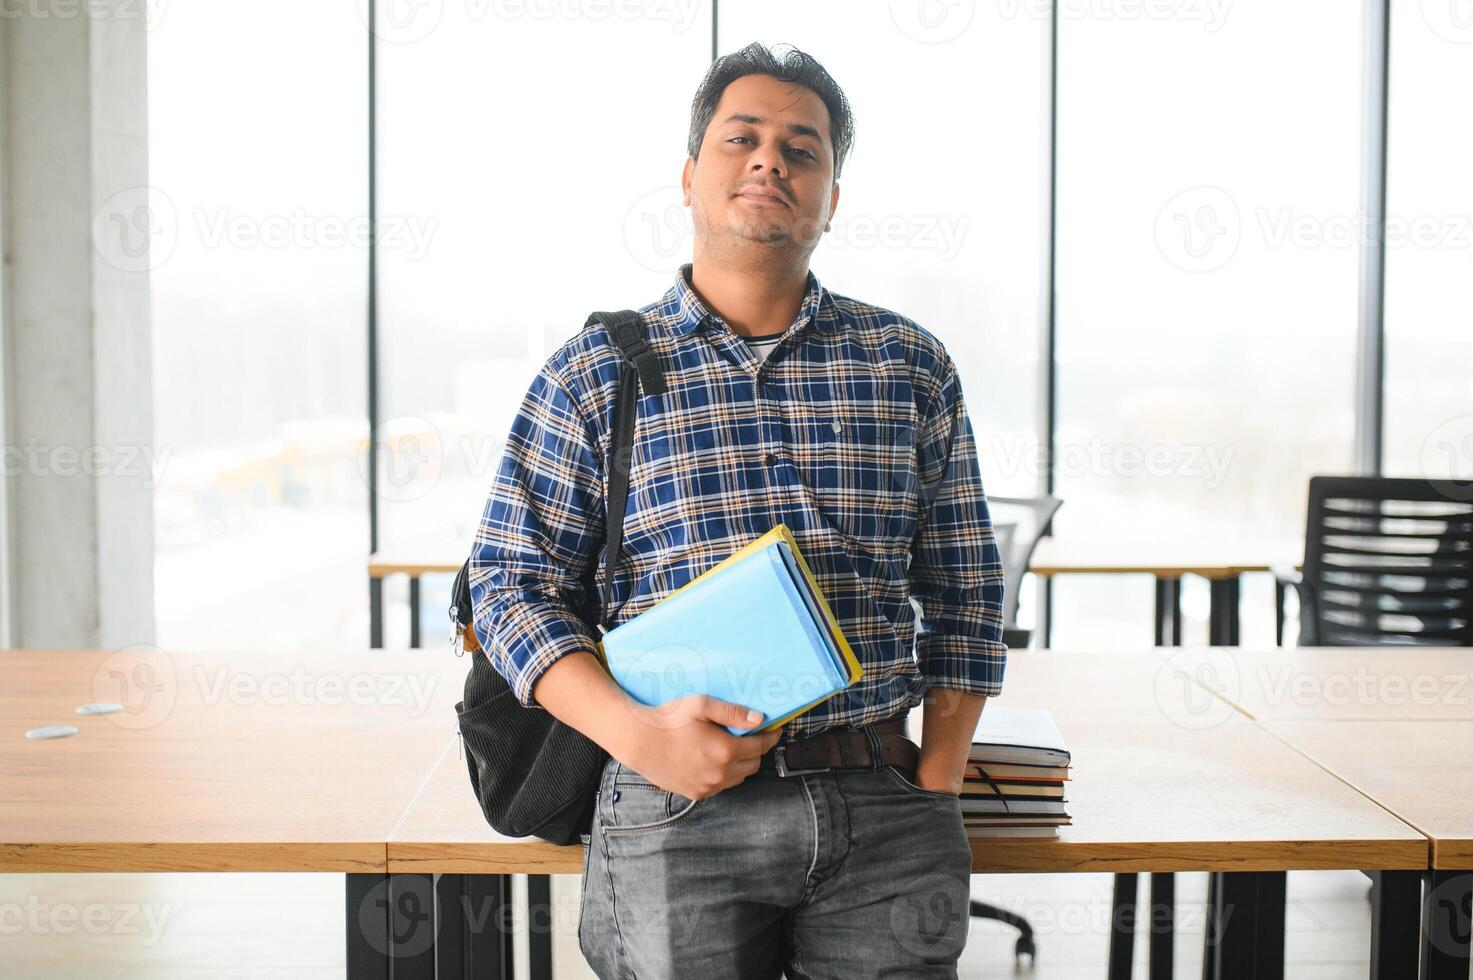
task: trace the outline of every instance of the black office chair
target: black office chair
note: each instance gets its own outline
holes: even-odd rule
[[[1473,645],[1473,484],[1413,478],[1317,476],[1310,480],[1306,522],[1305,556],[1301,571],[1274,566],[1276,589],[1276,639],[1283,645],[1286,592],[1292,587],[1299,597],[1300,646],[1429,645]],[[1374,874],[1365,897],[1374,904],[1380,881]]]
[[[1016,620],[1021,583],[1036,545],[1062,501],[1057,497],[1015,498],[988,496],[988,502],[993,520],[994,535],[1004,569],[1004,641],[1011,650],[1025,648],[1030,640],[1032,631],[1018,627]],[[999,921],[1020,931],[1015,944],[1015,960],[1020,961],[1026,956],[1030,964],[1036,961],[1036,944],[1033,929],[1025,918],[993,905],[972,899],[968,908],[972,917]]]
[[[1278,596],[1277,637],[1283,642],[1283,596],[1291,586],[1300,598],[1300,646],[1389,645],[1473,645],[1473,484],[1410,478],[1317,476],[1310,479],[1303,571],[1274,568]]]
[[[1004,568],[1004,640],[1010,648],[1025,648],[1031,640],[1031,630],[1020,628],[1016,621],[1022,581],[1029,567],[1033,552],[1062,502],[1060,498],[1049,496],[1034,498],[1022,498],[987,496],[988,504],[993,520],[994,532]]]

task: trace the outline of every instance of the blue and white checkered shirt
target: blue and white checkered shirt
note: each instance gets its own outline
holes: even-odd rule
[[[638,311],[666,373],[667,393],[640,394],[622,558],[611,586],[604,580],[605,468],[622,356],[603,324],[592,325],[563,344],[535,376],[513,423],[474,543],[469,578],[477,638],[523,704],[531,706],[534,681],[566,652],[595,649],[592,636],[574,611],[583,600],[580,575],[598,560],[600,593],[610,597],[610,629],[637,615],[781,521],[791,529],[865,672],[858,683],[787,723],[784,742],[838,726],[880,721],[917,705],[931,685],[992,696],[1001,690],[1007,651],[1002,636],[1003,576],[957,370],[940,341],[902,315],[824,290],[811,271],[801,310],[764,363],[692,289],[687,263],[664,297]]]

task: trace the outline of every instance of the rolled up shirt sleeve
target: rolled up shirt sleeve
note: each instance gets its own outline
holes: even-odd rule
[[[595,649],[594,637],[575,611],[584,601],[581,577],[600,551],[604,535],[603,470],[591,430],[565,386],[545,367],[536,375],[514,419],[473,545],[468,576],[475,630],[485,653],[525,707],[540,707],[532,699],[533,685],[554,662],[567,653]]]
[[[1008,649],[1003,642],[1004,575],[981,478],[974,437],[954,363],[947,356],[940,366],[937,395],[918,432],[917,458],[920,498],[919,515],[910,568],[911,591],[923,610],[916,641],[918,667],[927,688],[938,687],[991,696],[1001,693]]]

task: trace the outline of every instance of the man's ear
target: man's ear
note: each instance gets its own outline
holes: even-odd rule
[[[683,203],[686,207],[690,205],[690,188],[696,160],[688,156],[687,160],[683,168],[681,180]]]
[[[835,210],[840,196],[840,187],[836,180],[831,191],[830,216],[830,221]],[[827,220],[824,227],[825,232],[830,231],[832,226]]]

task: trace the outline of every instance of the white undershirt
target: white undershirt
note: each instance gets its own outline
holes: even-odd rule
[[[768,355],[781,338],[782,333],[769,336],[752,338],[747,336],[743,338],[756,355],[761,363],[766,361]]]

